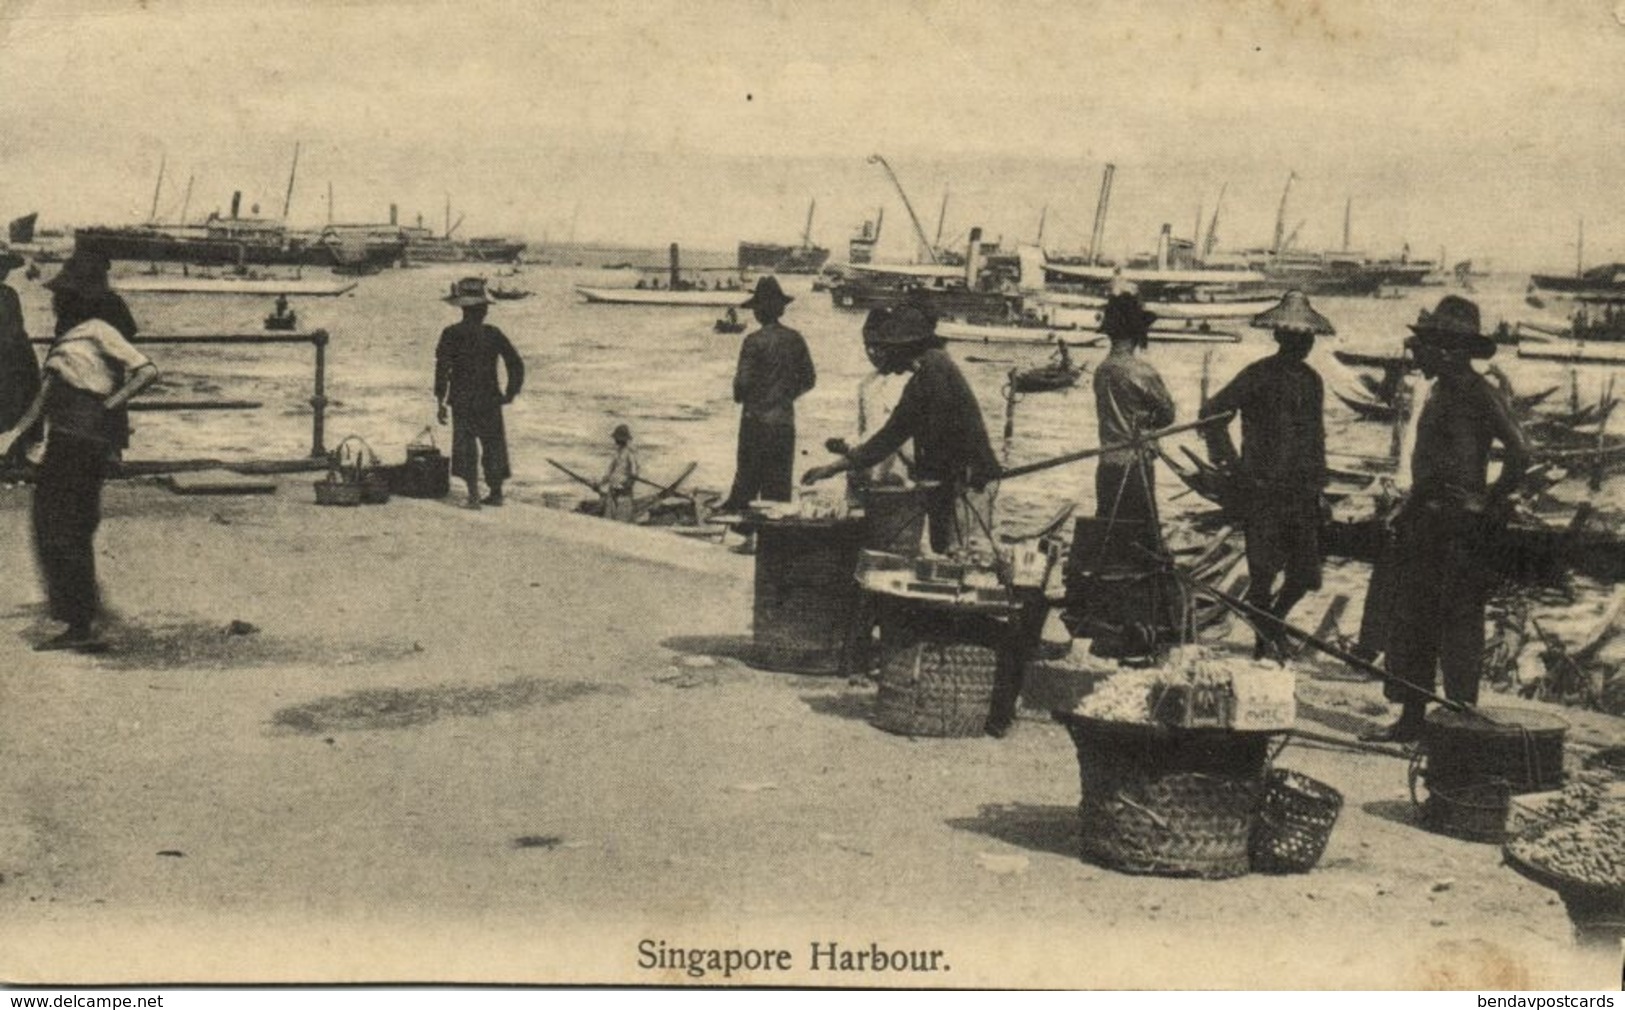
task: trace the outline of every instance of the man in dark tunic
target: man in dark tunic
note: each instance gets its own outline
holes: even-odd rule
[[[26,411],[40,387],[40,366],[26,332],[19,298],[15,290],[8,285],[0,283],[0,431],[8,430]],[[9,469],[23,465],[27,450],[44,436],[41,422],[16,439],[0,464],[0,469]],[[0,282],[13,270],[25,263],[22,257],[8,250],[0,252]]]
[[[456,282],[445,301],[462,309],[463,321],[445,328],[437,345],[434,391],[438,406],[438,420],[445,425],[449,410],[453,429],[451,471],[468,485],[466,507],[476,509],[481,507],[478,478],[482,462],[489,492],[482,504],[497,506],[503,505],[503,484],[511,474],[502,408],[519,396],[524,378],[523,360],[500,329],[484,323],[490,301],[482,278],[469,278]],[[506,391],[498,386],[497,363],[500,358],[506,375]]]
[[[928,535],[933,552],[945,553],[960,540],[955,507],[962,488],[982,489],[1002,471],[989,441],[980,406],[962,373],[944,350],[930,310],[909,301],[893,311],[885,326],[868,336],[877,369],[890,374],[912,373],[890,417],[877,432],[834,463],[809,469],[801,481],[810,484],[847,470],[870,468],[891,456],[912,438],[914,445],[914,477],[919,481],[937,484],[927,497]]]
[[[734,400],[742,406],[736,457],[736,475],[730,492],[721,509],[726,512],[745,510],[753,500],[790,501],[796,439],[795,400],[815,387],[816,373],[805,341],[800,333],[779,322],[792,297],[785,294],[774,276],[761,277],[752,296],[740,306],[751,309],[761,328],[743,338],[733,385]]]
[[[1387,610],[1387,669],[1396,679],[1385,684],[1385,696],[1403,706],[1398,722],[1366,738],[1407,743],[1420,738],[1427,701],[1442,668],[1444,697],[1465,704],[1476,704],[1485,638],[1484,611],[1493,576],[1486,563],[1487,548],[1510,514],[1510,497],[1518,488],[1531,458],[1522,433],[1501,393],[1471,367],[1471,360],[1491,358],[1497,345],[1481,333],[1479,309],[1472,301],[1451,294],[1411,327],[1415,335],[1406,341],[1425,377],[1436,380],[1420,414],[1412,463],[1412,489],[1395,518],[1393,598]],[[1502,443],[1502,470],[1492,486],[1487,479],[1491,443]]]
[[[1138,355],[1147,345],[1149,328],[1156,315],[1145,310],[1138,296],[1127,291],[1111,295],[1104,309],[1101,328],[1111,340],[1111,351],[1096,368],[1093,383],[1097,407],[1098,437],[1102,445],[1122,444],[1138,433],[1172,425],[1176,414],[1172,399],[1157,370]],[[1110,519],[1149,520],[1155,516],[1153,459],[1125,448],[1101,456],[1096,469],[1097,516]]]
[[[1252,320],[1253,327],[1273,330],[1278,349],[1276,354],[1250,364],[1201,408],[1203,418],[1234,412],[1240,414],[1243,440],[1239,461],[1227,427],[1209,426],[1205,433],[1214,463],[1235,466],[1235,501],[1226,503],[1241,517],[1245,533],[1249,580],[1246,602],[1283,620],[1307,592],[1320,587],[1322,558],[1319,537],[1326,472],[1323,381],[1305,361],[1316,335],[1332,335],[1336,331],[1300,291],[1288,291],[1279,304]],[[1272,627],[1259,629],[1258,655],[1283,642]]]

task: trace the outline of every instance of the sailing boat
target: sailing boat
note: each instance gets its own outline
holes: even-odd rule
[[[821,270],[830,255],[829,250],[812,244],[810,234],[816,203],[815,198],[810,204],[801,243],[795,246],[740,241],[738,248],[738,269],[742,272],[789,274],[816,274]]]

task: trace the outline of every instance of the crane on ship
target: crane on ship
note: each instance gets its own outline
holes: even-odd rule
[[[928,239],[922,225],[894,171],[882,155],[874,154],[867,159],[868,163],[880,165],[897,191],[910,218],[921,250],[932,265],[939,262],[932,244]]]

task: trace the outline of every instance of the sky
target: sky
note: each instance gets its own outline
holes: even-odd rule
[[[1153,247],[1161,223],[1186,236],[1225,189],[1218,230],[1221,248],[1268,244],[1288,173],[1296,173],[1285,220],[1305,248],[1339,248],[1347,200],[1355,249],[1487,260],[1504,269],[1572,269],[1583,216],[1586,262],[1625,256],[1625,0],[1476,0],[1471,4],[1373,0],[1180,0],[1176,2],[805,0],[343,2],[308,0],[0,0],[0,218],[38,210],[45,226],[146,221],[162,161],[159,218],[178,219],[190,177],[189,219],[228,205],[234,189],[269,215],[280,215],[295,145],[301,149],[289,216],[294,225],[324,222],[330,182],[337,220],[385,220],[391,203],[440,227],[449,195],[462,233],[727,249],[739,240],[795,241],[816,198],[813,239],[838,250],[864,218],[885,207],[882,257],[907,258],[913,245],[903,204],[870,154],[882,153],[897,172],[930,236],[947,193],[944,237],[958,241],[972,224],[1007,242],[1035,240],[1041,214],[1047,247],[1085,245],[1105,163],[1117,166],[1105,250],[1117,255]]]

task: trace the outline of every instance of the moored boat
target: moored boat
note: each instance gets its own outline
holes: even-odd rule
[[[596,287],[577,285],[575,289],[588,303],[599,304],[710,307],[738,307],[751,296],[747,290],[658,289],[623,287]]]
[[[161,294],[240,295],[264,296],[281,294],[306,297],[333,297],[347,293],[358,285],[354,280],[327,280],[316,278],[248,277],[199,277],[168,275],[135,275],[113,278],[112,285],[120,293]]]

